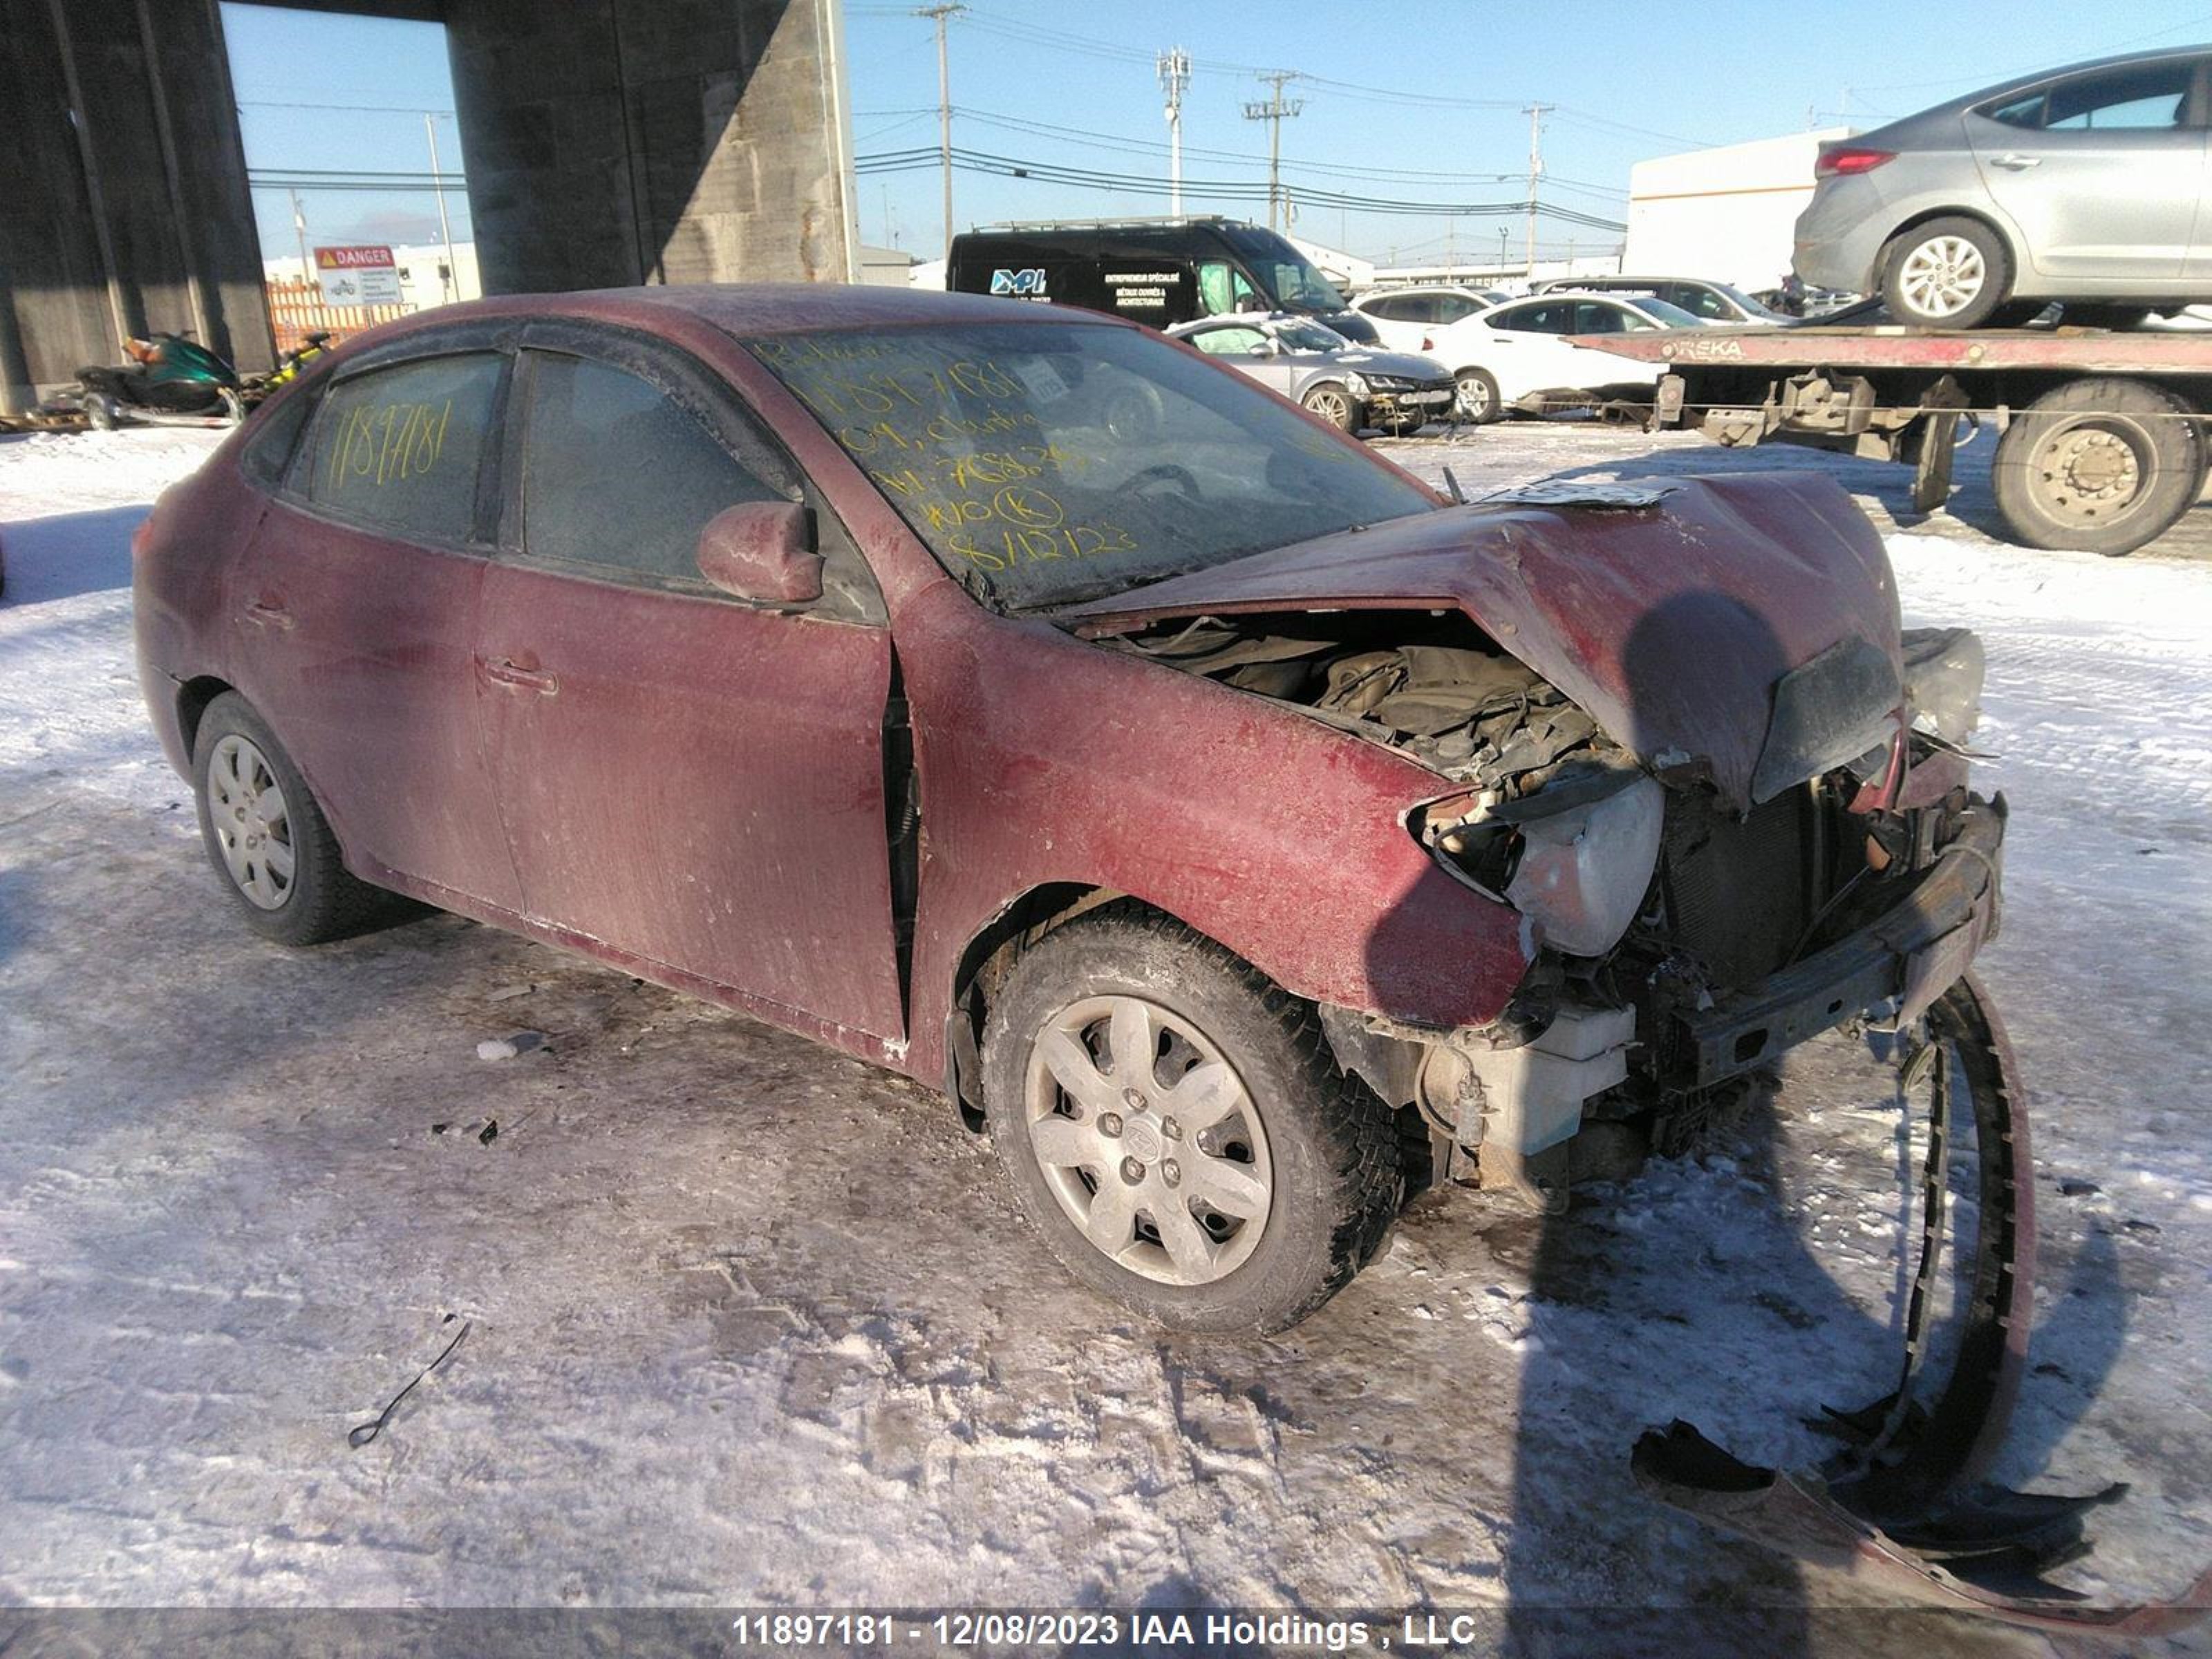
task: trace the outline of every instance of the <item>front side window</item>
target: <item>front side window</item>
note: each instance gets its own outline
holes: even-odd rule
[[[1619,307],[1601,302],[1585,301],[1577,305],[1575,331],[1583,334],[1620,333],[1629,331],[1631,315]]]
[[[1224,261],[1202,262],[1198,268],[1200,301],[1205,315],[1223,315],[1266,307],[1249,280],[1237,268]]]
[[[1511,308],[1490,314],[1485,320],[1491,328],[1506,331],[1563,334],[1573,331],[1573,303],[1555,301]]]
[[[748,346],[835,437],[938,560],[987,604],[1005,611],[1048,607],[1108,595],[1288,544],[1433,508],[1434,499],[1395,468],[1328,434],[1242,377],[1226,374],[1138,330],[1104,324],[1041,322],[769,336]]]
[[[1206,355],[1245,355],[1257,353],[1263,349],[1267,337],[1260,330],[1241,327],[1223,327],[1201,331],[1190,337],[1190,343]]]
[[[323,398],[305,451],[292,474],[295,487],[318,507],[414,539],[457,544],[472,538],[479,463],[485,450],[504,359],[484,351],[426,359],[363,373],[334,384]]]
[[[1429,319],[1442,325],[1455,323],[1480,308],[1480,303],[1463,295],[1449,295],[1437,296],[1433,302],[1432,314]]]
[[[656,386],[635,374],[590,359],[535,352],[529,354],[521,500],[523,544],[530,557],[645,585],[706,591],[696,559],[700,532],[719,513],[740,502],[788,499],[738,462],[699,421]]]

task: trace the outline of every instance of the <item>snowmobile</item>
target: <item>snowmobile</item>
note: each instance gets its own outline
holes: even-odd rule
[[[328,349],[331,334],[325,331],[307,334],[299,343],[283,353],[276,368],[266,375],[247,383],[246,389],[250,396],[258,400],[296,379],[312,362]]]
[[[149,338],[131,338],[125,346],[131,362],[119,367],[88,367],[79,369],[80,404],[90,425],[106,431],[127,422],[204,424],[214,420],[234,424],[244,418],[246,399],[235,368],[211,350],[181,334],[156,334]]]

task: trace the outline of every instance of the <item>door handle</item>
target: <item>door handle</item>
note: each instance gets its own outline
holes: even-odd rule
[[[247,605],[242,614],[245,621],[255,626],[264,628],[275,627],[289,631],[295,625],[295,619],[281,602],[258,599]]]
[[[558,679],[554,674],[524,668],[507,659],[479,659],[486,678],[497,684],[515,689],[532,690],[549,697],[558,694]]]
[[[2009,152],[1993,158],[1993,165],[2010,170],[2023,171],[2040,165],[2041,158]]]

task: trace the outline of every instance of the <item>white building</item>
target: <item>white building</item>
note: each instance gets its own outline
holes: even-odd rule
[[[1705,277],[1752,290],[1775,288],[1791,270],[1793,223],[1813,194],[1814,158],[1820,143],[1848,136],[1851,129],[1838,127],[1672,155],[1638,163],[1632,169],[1625,270],[1635,275]]]

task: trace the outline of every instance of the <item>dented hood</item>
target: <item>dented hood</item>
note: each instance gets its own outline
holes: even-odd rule
[[[1819,760],[1797,776],[1863,752],[1870,696],[1883,699],[1878,718],[1893,713],[1899,669],[1899,615],[1893,575],[1877,532],[1838,485],[1823,476],[1766,474],[1674,480],[1618,493],[1627,504],[1574,505],[1577,486],[1546,486],[1517,498],[1450,507],[1284,547],[1068,609],[1055,619],[1093,637],[1178,617],[1293,611],[1456,608],[1582,708],[1650,767],[1674,776],[1703,774],[1738,811],[1775,793],[1776,757],[1761,769],[1771,729],[1778,752],[1800,741]],[[1776,720],[1778,686],[1806,668],[1783,696],[1784,715]]]

